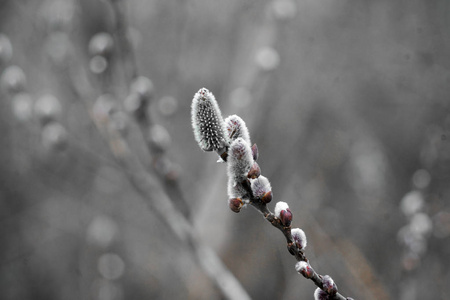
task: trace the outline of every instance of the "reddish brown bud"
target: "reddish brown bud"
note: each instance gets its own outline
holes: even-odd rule
[[[228,203],[231,210],[236,213],[239,213],[241,209],[244,205],[243,201],[239,198],[233,198],[228,200]]]
[[[282,210],[280,213],[280,219],[283,225],[287,227],[291,225],[292,218],[292,214],[289,208],[285,209],[287,210]]]
[[[266,193],[265,193],[263,197],[261,199],[262,202],[266,204],[271,202],[272,198],[272,192],[270,191]]]
[[[332,278],[328,275],[324,275],[322,278],[323,288],[324,291],[330,295],[335,295],[337,292],[337,287]]]
[[[257,160],[259,156],[258,149],[256,144],[254,144],[251,148],[253,156],[253,159],[256,161]]]
[[[247,177],[252,179],[256,179],[257,178],[261,175],[261,171],[259,165],[255,162],[254,162],[249,172],[248,173]]]
[[[309,279],[313,277],[314,271],[311,266],[307,262],[303,261],[299,261],[295,266],[297,272],[304,276],[304,277]]]

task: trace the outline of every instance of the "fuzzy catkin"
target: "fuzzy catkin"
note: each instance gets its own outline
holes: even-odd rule
[[[258,198],[262,198],[266,193],[271,192],[271,186],[269,180],[265,177],[261,175],[259,178],[251,180],[251,187],[254,197]]]
[[[243,119],[236,115],[230,115],[224,121],[226,125],[227,135],[229,139],[230,142],[238,138],[242,138],[250,145],[251,145],[250,136],[248,129]]]
[[[231,143],[228,154],[228,165],[227,169],[228,173],[228,178],[232,179],[236,182],[240,182],[246,179],[247,175],[253,164],[253,158],[251,149],[248,143],[242,138],[238,138]]]
[[[247,192],[244,188],[240,182],[236,182],[234,178],[230,177],[229,176],[228,181],[227,190],[229,199],[230,198],[237,198],[244,199],[248,198]]]
[[[221,151],[228,146],[228,140],[224,121],[218,104],[213,94],[207,88],[201,88],[194,96],[191,108],[191,117],[195,138],[201,149],[205,151]]]

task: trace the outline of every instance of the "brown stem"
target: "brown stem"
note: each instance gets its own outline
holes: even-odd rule
[[[258,199],[254,197],[249,180],[247,179],[241,183],[247,192],[250,199],[250,203],[255,209],[259,211],[270,224],[282,232],[286,239],[287,243],[287,248],[290,254],[294,256],[297,261],[303,261],[308,262],[308,258],[304,255],[303,251],[298,248],[292,237],[291,232],[291,226],[284,226],[279,218],[276,217],[269,209],[266,204],[262,202]],[[318,274],[314,269],[313,274],[309,279],[313,281],[317,287],[323,290],[323,284],[322,275]],[[333,295],[329,295],[330,299],[345,300],[347,298],[338,293]]]

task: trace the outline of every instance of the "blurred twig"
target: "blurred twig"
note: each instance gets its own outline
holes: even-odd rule
[[[223,263],[216,253],[208,246],[201,241],[196,230],[186,218],[165,191],[161,187],[154,175],[148,172],[135,153],[132,152],[127,142],[122,135],[123,134],[111,124],[109,118],[99,120],[93,113],[92,106],[88,99],[95,99],[96,93],[95,89],[88,80],[89,76],[84,69],[75,64],[71,64],[68,69],[70,77],[70,82],[79,99],[83,99],[89,113],[91,119],[101,134],[107,142],[111,151],[137,192],[145,199],[150,208],[178,238],[194,256],[204,271],[213,281],[222,293],[228,299],[251,299],[239,282]],[[117,1],[113,1],[113,5],[117,5]],[[118,10],[119,6],[113,6]],[[150,152],[147,156],[151,157]]]
[[[203,269],[214,282],[226,298],[231,299],[251,299],[234,276],[226,267],[214,251],[208,246],[201,242],[194,228],[189,222],[178,210],[173,204],[171,200],[159,185],[155,177],[147,171],[137,157],[130,149],[127,143],[120,133],[107,123],[103,123],[95,119],[92,114],[91,105],[86,103],[91,116],[97,128],[107,141],[112,152],[138,193],[145,199],[151,210],[162,219],[162,220],[183,243],[187,244]],[[92,98],[93,90],[82,87],[76,87],[80,95],[80,99],[88,99]],[[74,77],[74,84],[79,81]],[[92,92],[83,92],[82,91],[90,90]]]
[[[125,3],[120,0],[111,0],[110,2],[114,17],[115,25],[114,35],[116,40],[120,60],[125,71],[126,84],[128,97],[135,97],[139,104],[136,111],[132,112],[150,153],[150,158],[153,167],[162,183],[165,187],[167,193],[180,210],[183,215],[189,218],[191,213],[190,208],[180,187],[177,176],[173,170],[167,170],[162,172],[156,167],[159,163],[167,161],[166,149],[162,149],[154,145],[149,141],[151,134],[151,129],[155,124],[150,115],[148,108],[153,97],[154,92],[153,84],[148,79],[145,95],[140,94],[139,91],[131,91],[130,86],[137,83],[139,86],[139,78],[139,73],[135,56],[128,32],[128,21],[126,16]]]

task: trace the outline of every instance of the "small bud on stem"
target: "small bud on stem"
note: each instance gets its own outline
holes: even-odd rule
[[[280,202],[282,201],[278,202],[277,203],[275,207],[275,215],[281,222],[285,227],[289,227],[291,223],[292,219],[292,214],[287,203],[285,202]]]
[[[259,177],[259,178],[251,180],[251,187],[253,195],[255,198],[260,200],[265,204],[269,203],[272,199],[271,186],[269,181],[266,177],[262,176]]]
[[[307,244],[307,241],[306,236],[303,230],[299,228],[293,228],[295,229],[291,229],[291,234],[293,239],[297,246],[300,250],[304,250]]]
[[[297,272],[302,275],[306,278],[309,279],[313,277],[314,271],[308,262],[302,261],[300,261],[296,263],[295,267]]]
[[[323,288],[326,293],[333,296],[334,295],[337,293],[337,287],[332,278],[328,275],[324,275],[322,278],[323,284]]]
[[[244,207],[245,204],[244,203],[240,198],[233,198],[228,200],[228,203],[231,210],[236,213],[239,213],[242,207]]]

